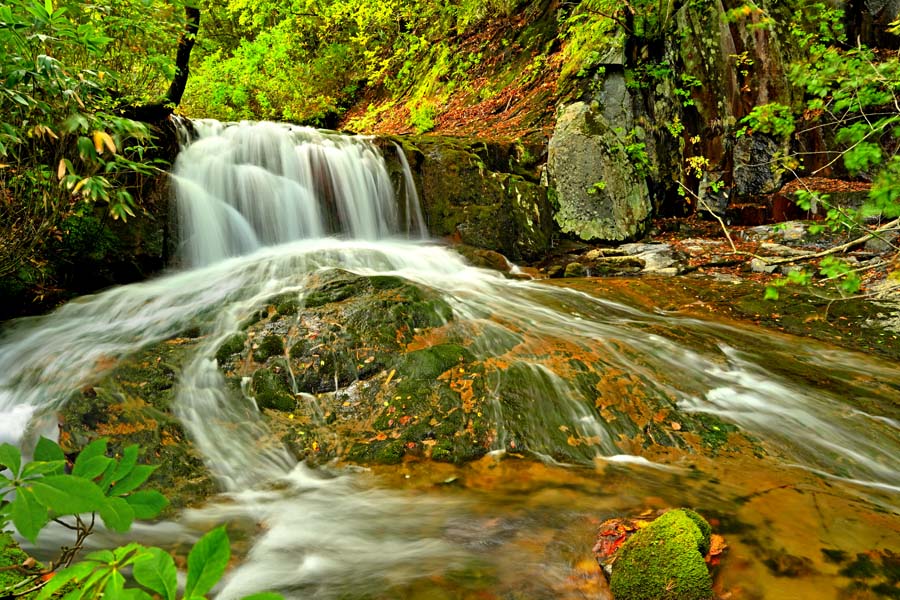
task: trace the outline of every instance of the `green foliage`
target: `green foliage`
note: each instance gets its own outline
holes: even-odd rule
[[[83,520],[83,513],[98,513],[109,530],[120,532],[128,531],[134,519],[154,519],[168,503],[159,492],[138,490],[156,467],[137,464],[139,449],[136,444],[125,448],[120,459],[106,456],[107,443],[105,439],[96,440],[85,447],[71,464],[57,444],[41,437],[34,451],[34,460],[24,463],[19,449],[9,444],[0,444],[0,464],[10,476],[0,475],[0,525],[5,526],[11,522],[20,534],[34,542],[46,523],[73,514],[76,524],[67,526],[75,531],[77,539],[73,547],[65,547],[55,570],[43,571],[27,577],[25,581],[13,582],[17,595],[27,592],[38,592],[36,600],[44,600],[64,594],[67,599],[123,598],[176,600],[178,596],[178,578],[174,559],[162,549],[133,543],[109,550],[100,550],[86,555],[82,561],[74,562],[76,553],[93,529],[93,519]],[[230,557],[230,544],[223,525],[202,536],[189,553],[186,583],[181,599],[202,599],[222,577]],[[278,600],[281,595],[263,593],[246,597],[253,600]],[[131,569],[131,581],[123,573]],[[11,589],[0,589],[5,594],[13,593]]]
[[[424,103],[410,107],[410,124],[417,134],[421,134],[432,130],[435,126],[436,111],[433,105],[428,103]]]
[[[42,528],[52,519],[61,516],[92,512],[98,513],[109,530],[127,531],[137,515],[151,519],[168,504],[165,498],[156,491],[134,492],[152,473],[153,467],[136,464],[137,445],[126,449],[121,460],[105,457],[106,441],[102,439],[91,443],[80,453],[73,466],[71,474],[65,473],[66,459],[59,447],[43,438],[35,451],[35,460],[23,465],[19,449],[9,444],[0,445],[0,465],[9,470],[9,476],[0,475],[0,493],[4,498],[0,506],[0,523],[12,522],[21,535],[33,542]],[[14,491],[15,495],[10,500],[5,497]]]
[[[795,118],[790,107],[777,103],[770,103],[756,106],[741,121],[744,126],[736,131],[737,137],[756,131],[772,135],[780,139],[788,139],[795,130]]]

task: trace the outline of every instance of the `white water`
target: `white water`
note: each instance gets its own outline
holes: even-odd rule
[[[898,510],[900,440],[896,412],[866,413],[852,406],[878,406],[894,411],[900,376],[897,366],[817,345],[672,315],[653,314],[574,291],[505,278],[493,272],[469,267],[455,253],[435,244],[396,240],[389,236],[417,232],[422,216],[413,209],[397,210],[381,160],[370,142],[270,124],[233,126],[202,122],[198,139],[181,154],[175,175],[185,260],[194,268],[74,301],[48,316],[12,324],[0,338],[0,409],[5,439],[18,439],[31,421],[29,435],[55,429],[54,411],[80,388],[95,381],[121,357],[197,325],[207,335],[178,383],[177,412],[230,501],[205,510],[205,518],[262,522],[266,530],[220,594],[229,599],[254,590],[279,588],[296,597],[352,597],[440,572],[471,559],[473,551],[446,536],[455,518],[467,510],[466,502],[438,501],[375,488],[351,472],[329,473],[298,465],[284,447],[258,448],[267,428],[250,402],[228,391],[213,359],[216,347],[265,299],[290,290],[302,295],[308,274],[335,267],[360,274],[397,275],[439,291],[453,309],[455,326],[481,358],[493,356],[498,346],[523,348],[509,370],[491,373],[492,409],[499,423],[498,450],[515,438],[519,449],[548,458],[561,452],[548,434],[563,427],[595,443],[566,451],[569,462],[588,466],[598,454],[623,465],[644,463],[644,459],[623,457],[615,432],[595,408],[595,399],[541,359],[540,344],[557,341],[602,353],[598,368],[630,373],[645,395],[669,398],[687,410],[714,413],[756,435],[776,460],[830,476],[851,487],[887,492],[872,499],[888,510]],[[510,393],[532,400],[533,412],[527,420],[509,413],[503,398]],[[793,365],[818,371],[817,381],[793,375]],[[312,192],[321,180],[329,180],[326,200]],[[322,210],[322,202],[334,202],[335,211]],[[323,237],[324,232],[341,233],[345,238]],[[401,211],[413,219],[401,223]]]

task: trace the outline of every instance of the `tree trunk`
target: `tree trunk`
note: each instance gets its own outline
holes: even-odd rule
[[[190,55],[195,43],[200,21],[200,8],[185,7],[186,24],[185,29],[179,40],[176,58],[176,74],[171,83],[166,95],[167,103],[177,106],[180,102],[186,87],[189,74],[189,63]]]

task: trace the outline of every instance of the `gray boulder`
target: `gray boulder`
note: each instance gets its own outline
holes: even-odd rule
[[[646,180],[637,173],[625,151],[623,141],[610,123],[598,112],[585,103],[579,102],[570,105],[561,110],[548,150],[549,183],[558,204],[555,219],[563,232],[573,234],[586,241],[624,241],[634,239],[643,233],[651,217],[652,207]]]

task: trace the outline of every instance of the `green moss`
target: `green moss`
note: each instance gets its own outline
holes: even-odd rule
[[[434,379],[460,363],[473,360],[471,353],[463,347],[455,344],[443,344],[412,352],[402,356],[398,365],[398,372],[402,373],[405,377],[419,379]]]
[[[444,440],[439,442],[433,447],[431,456],[433,460],[443,462],[454,462],[454,451],[452,443],[448,440]]]
[[[612,595],[618,600],[709,600],[713,598],[712,581],[699,548],[709,547],[709,536],[698,525],[696,519],[701,518],[691,511],[678,509],[667,512],[649,525],[632,536],[619,550],[610,581]]]
[[[257,404],[261,409],[268,408],[281,411],[292,411],[296,405],[295,399],[282,373],[276,373],[268,369],[260,369],[253,374],[252,381],[252,388]]]
[[[223,364],[227,359],[243,350],[247,337],[245,333],[237,333],[228,337],[219,347],[215,356],[219,365]]]
[[[31,575],[33,575],[40,571],[41,565],[37,564],[29,568],[11,568],[16,565],[20,565],[28,559],[29,555],[23,551],[13,539],[11,532],[2,532],[0,535],[0,592],[8,590],[21,582]]]
[[[281,336],[270,334],[264,337],[254,352],[253,357],[258,362],[263,362],[273,356],[280,356],[284,354],[284,343]]]

